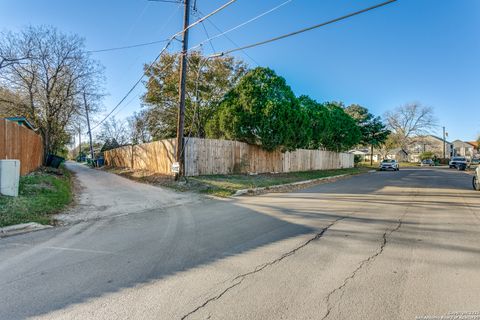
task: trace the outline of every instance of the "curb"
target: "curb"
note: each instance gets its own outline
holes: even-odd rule
[[[27,223],[14,225],[1,228],[0,229],[0,238],[6,237],[19,234],[30,232],[37,231],[54,227],[50,225],[43,225],[38,223],[32,222],[31,223]]]
[[[284,188],[295,187],[300,187],[304,185],[314,184],[314,183],[331,180],[339,178],[348,176],[352,176],[352,174],[343,174],[334,176],[327,177],[314,179],[301,181],[285,184],[275,185],[267,187],[251,188],[247,189],[243,189],[237,190],[235,194],[232,195],[232,197],[235,197],[247,195],[254,195],[269,191],[276,191],[280,190]]]

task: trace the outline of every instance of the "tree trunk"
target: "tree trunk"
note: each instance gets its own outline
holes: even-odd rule
[[[373,166],[373,143],[371,146],[371,159],[370,157],[371,166]]]

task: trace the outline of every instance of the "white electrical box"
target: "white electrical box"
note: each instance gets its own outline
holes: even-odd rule
[[[20,166],[20,160],[0,160],[0,194],[8,196],[13,196],[17,198],[19,190]]]

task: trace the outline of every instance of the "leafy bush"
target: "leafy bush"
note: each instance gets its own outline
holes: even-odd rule
[[[358,163],[362,162],[362,156],[360,155],[354,155],[354,163],[356,167],[358,164]]]
[[[434,158],[434,154],[431,152],[427,152],[429,151],[425,152],[424,152],[420,154],[420,159],[423,160],[432,159]]]

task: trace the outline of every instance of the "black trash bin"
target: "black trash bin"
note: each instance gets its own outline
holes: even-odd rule
[[[46,166],[54,168],[58,168],[63,161],[65,161],[66,160],[62,157],[57,156],[55,155],[51,155],[51,154],[47,156]]]

